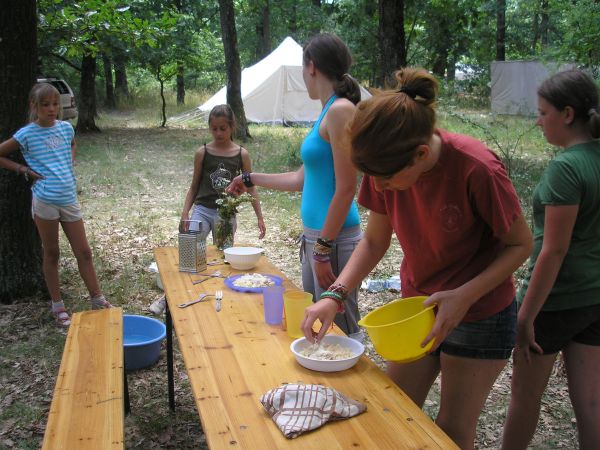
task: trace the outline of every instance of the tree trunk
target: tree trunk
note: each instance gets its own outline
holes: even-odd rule
[[[114,57],[115,83],[115,95],[116,103],[121,104],[129,99],[128,81],[126,71],[126,57],[119,52],[115,52]]]
[[[258,39],[258,44],[257,48],[256,59],[259,60],[267,56],[271,51],[270,21],[270,0],[264,0],[258,7],[260,19],[256,27]]]
[[[496,0],[496,60],[499,61],[505,61],[505,48],[506,26],[505,20],[506,12],[506,0]]]
[[[82,61],[82,65],[80,91],[79,112],[77,124],[76,128],[78,132],[84,133],[89,132],[96,132],[100,131],[95,122],[95,118],[97,114],[96,105],[95,83],[96,71],[96,57],[88,54],[83,56]]]
[[[297,18],[297,2],[293,1],[291,6],[291,10],[289,15],[290,16],[286,18],[287,24],[289,30],[289,34],[292,36],[297,36],[298,29]]]
[[[237,45],[237,35],[235,25],[235,16],[233,0],[219,0],[220,18],[227,74],[227,102],[231,107],[236,117],[237,121],[236,137],[244,141],[251,137],[249,131],[245,114],[244,107],[241,96],[241,68],[239,55]]]
[[[437,50],[432,66],[432,73],[439,78],[444,78],[446,75],[446,69],[448,65],[448,61],[449,53],[447,45],[440,45]]]
[[[541,9],[540,32],[540,37],[542,49],[546,49],[548,47],[549,23],[549,4],[548,0],[541,0]]]
[[[384,85],[392,81],[392,73],[399,68],[406,66],[406,40],[404,28],[404,0],[379,0],[379,36],[380,54],[381,58],[380,63],[380,85]]]
[[[312,24],[311,29],[310,31],[313,36],[319,33],[321,24],[317,21],[315,19]],[[321,9],[322,4],[321,0],[312,0],[312,4],[315,8],[320,9]]]
[[[176,79],[177,91],[177,105],[181,105],[185,104],[185,92],[184,69],[184,65],[182,61],[177,61],[177,75]]]
[[[114,91],[112,69],[112,62],[109,56],[104,53],[102,55],[104,72],[106,97],[105,102],[105,106],[110,109],[114,109],[116,106]]]
[[[160,85],[161,108],[161,114],[162,118],[161,127],[165,127],[167,119],[166,116],[166,100],[164,94],[164,81],[161,76],[161,71],[160,66],[157,70],[156,74],[156,78]]]
[[[42,260],[41,245],[31,214],[31,191],[24,178],[9,170],[0,169],[0,302],[5,303],[12,303],[15,299],[33,295],[45,288],[41,264]],[[4,13],[0,15],[0,91],[3,100],[0,104],[0,142],[9,138],[21,127],[27,123],[28,107],[28,94],[36,79],[37,49],[37,17],[35,0],[7,0],[3,5]],[[15,152],[8,157],[24,165],[21,153]]]

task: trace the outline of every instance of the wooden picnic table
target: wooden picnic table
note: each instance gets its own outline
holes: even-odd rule
[[[178,271],[178,249],[171,246],[154,250],[161,279],[167,299],[167,339],[171,349],[168,357],[173,358],[169,327],[172,320],[208,445],[211,449],[224,448],[264,449],[268,448],[317,449],[351,448],[378,449],[453,449],[458,448],[446,434],[403,393],[379,367],[364,355],[354,367],[346,371],[329,373],[311,371],[299,365],[289,347],[292,340],[280,326],[267,325],[264,321],[262,294],[237,292],[225,286],[223,278],[213,278],[196,285],[191,283],[202,276]],[[284,436],[258,401],[263,393],[284,383],[319,384],[334,388],[349,397],[367,404],[367,411],[353,418],[328,423],[320,428],[290,440]],[[298,289],[263,255],[257,266],[249,272],[281,276],[286,289]],[[183,309],[176,305],[195,298],[202,292],[213,294],[218,288],[224,291],[221,312],[216,312],[214,297]],[[209,266],[205,274],[217,271],[231,275],[243,273],[223,264]],[[208,262],[223,256],[212,245],[208,250]],[[173,408],[172,359],[169,363],[170,402]]]

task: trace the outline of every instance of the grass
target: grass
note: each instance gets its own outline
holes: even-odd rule
[[[160,129],[153,109],[138,109],[101,114],[98,120],[102,133],[78,136],[78,160],[76,168],[80,200],[100,282],[109,299],[128,313],[148,315],[147,306],[162,294],[148,268],[153,259],[152,248],[175,244],[178,223],[184,197],[192,176],[194,149],[211,139],[204,123],[191,128]],[[0,448],[37,448],[41,442],[66,334],[49,319],[47,298],[27,298],[15,305],[1,306],[0,361]],[[183,362],[176,347],[175,367],[177,412],[170,415],[167,404],[166,363],[164,351],[158,364],[151,368],[129,374],[129,380],[133,414],[126,418],[126,447],[134,449],[170,448],[206,448]],[[511,175],[527,212],[532,189],[551,152],[529,119],[493,116],[484,110],[440,110],[440,126],[484,138],[494,135],[501,148],[514,149],[515,166]],[[297,285],[301,286],[296,238],[302,230],[298,212],[300,199],[299,194],[261,190],[268,235],[262,243],[258,241],[254,213],[249,205],[244,205],[239,218],[238,240],[263,246],[268,257]],[[270,172],[296,169],[299,163],[298,147],[308,130],[303,128],[251,126],[253,140],[245,145],[251,153],[255,170]],[[576,447],[576,434],[561,365],[557,369],[545,398],[541,421],[531,449]],[[498,448],[510,390],[510,364],[498,380],[485,407],[478,427],[477,448]],[[88,298],[66,239],[61,235],[61,277],[63,297],[71,312],[89,309]],[[402,255],[396,243],[369,277],[386,278],[397,273]],[[361,313],[394,299],[398,294],[385,292],[374,294],[361,291]],[[428,397],[424,410],[434,418],[439,404],[439,384]],[[381,366],[381,360],[370,350],[369,355]]]

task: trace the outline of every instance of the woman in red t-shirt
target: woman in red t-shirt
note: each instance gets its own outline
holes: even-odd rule
[[[359,104],[350,126],[353,164],[365,174],[359,193],[359,204],[371,210],[365,234],[342,273],[317,303],[306,310],[302,331],[311,339],[313,323],[319,318],[323,325],[316,337],[319,341],[330,325],[336,312],[344,307],[344,293],[359,284],[383,257],[390,244],[392,233],[396,234],[404,253],[400,271],[403,296],[427,295],[426,305],[437,305],[436,321],[422,345],[434,340],[432,353],[419,360],[403,364],[388,362],[388,375],[421,407],[435,379],[441,373],[441,401],[436,423],[463,449],[473,448],[478,418],[492,385],[509,358],[515,341],[516,305],[512,274],[529,256],[532,244],[531,233],[521,211],[518,198],[501,162],[484,144],[472,138],[436,129],[434,108],[437,86],[436,79],[423,69],[405,69],[396,72],[397,88],[380,94]]]

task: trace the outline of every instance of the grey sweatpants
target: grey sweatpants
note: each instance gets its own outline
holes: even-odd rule
[[[303,233],[300,251],[300,258],[302,266],[302,276],[303,290],[312,293],[314,302],[318,301],[321,293],[327,290],[319,286],[318,280],[313,269],[313,249],[317,239],[320,235],[320,230],[313,229],[305,227]],[[359,226],[346,228],[341,230],[334,242],[330,256],[333,274],[337,277],[340,273],[348,261],[353,251],[362,237],[362,233]],[[345,305],[345,313],[336,315],[334,323],[348,335],[352,335],[361,331],[357,323],[360,318],[358,307],[358,287],[349,293]]]

